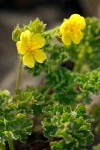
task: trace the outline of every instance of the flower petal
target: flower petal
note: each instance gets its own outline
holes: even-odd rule
[[[34,50],[42,48],[45,44],[45,40],[41,35],[40,33],[37,33],[33,35],[31,39],[32,47],[34,47]]]
[[[32,55],[29,53],[28,53],[24,55],[23,58],[23,64],[28,67],[31,68],[33,68],[35,64],[35,61],[33,55]]]
[[[23,54],[22,55],[26,53],[27,49],[26,45],[25,45],[20,41],[19,40],[16,44],[17,48],[19,54]]]
[[[28,42],[28,45],[31,39],[32,34],[31,33],[29,30],[25,30],[27,31],[22,32],[20,36],[20,40],[22,43],[27,44]]]
[[[43,63],[43,61],[47,59],[47,57],[45,53],[41,50],[34,50],[34,53],[33,51],[34,58],[37,62],[42,63]]]
[[[84,17],[83,17],[78,14],[74,14],[70,16],[72,17],[69,18],[69,21],[75,24],[79,30],[80,30],[84,29],[86,25]]]
[[[65,31],[67,31],[68,23],[69,22],[68,19],[64,19],[64,22],[61,24],[60,29],[60,33],[63,34],[64,34]]]
[[[81,31],[79,31],[75,34],[72,34],[71,39],[72,37],[72,41],[76,44],[79,44],[81,40],[83,37],[83,35]]]
[[[62,40],[65,45],[70,45],[71,43],[71,37],[69,32],[67,32],[67,33],[62,35]]]

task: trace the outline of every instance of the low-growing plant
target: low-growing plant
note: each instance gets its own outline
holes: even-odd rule
[[[64,19],[61,25],[49,30],[45,30],[46,25],[37,18],[33,21],[31,21],[28,25],[24,25],[21,27],[18,25],[15,27],[12,33],[12,39],[16,44],[18,52],[19,63],[18,74],[16,82],[16,87],[15,94],[12,96],[8,90],[0,91],[0,150],[6,150],[6,144],[8,143],[10,150],[15,150],[14,141],[19,140],[17,141],[25,142],[32,133],[36,132],[37,134],[41,134],[48,140],[51,150],[83,150],[87,149],[89,145],[93,143],[92,123],[96,121],[98,130],[99,131],[100,127],[99,110],[99,106],[93,109],[93,118],[86,106],[92,102],[92,94],[98,94],[100,87],[100,65],[99,61],[100,53],[100,20],[95,18],[85,18],[77,14],[73,14],[69,19]],[[24,69],[34,77],[42,74],[44,79],[43,79],[42,83],[37,86],[33,87],[28,85],[25,89],[20,89],[21,72],[23,63],[24,65]],[[96,149],[95,147],[92,149]]]

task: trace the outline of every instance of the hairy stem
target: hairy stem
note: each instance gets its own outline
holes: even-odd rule
[[[19,89],[20,81],[21,76],[22,64],[22,57],[19,57],[19,62],[18,69],[18,73],[16,83],[16,90]]]
[[[81,64],[84,58],[85,54],[85,49],[83,47],[79,49],[81,50],[78,56],[78,58],[75,64],[73,71],[75,72],[79,71],[80,67]]]

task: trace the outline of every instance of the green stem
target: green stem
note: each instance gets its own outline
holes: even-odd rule
[[[22,57],[20,55],[19,59],[18,72],[16,83],[16,89],[19,89],[20,81],[21,76],[22,64]]]
[[[16,150],[14,148],[14,144],[12,140],[8,137],[8,142],[10,150]]]
[[[75,72],[79,71],[80,67],[81,64],[84,58],[85,54],[85,50],[82,46],[82,48],[80,48],[80,54],[79,52],[78,58],[75,64],[73,71]]]
[[[5,147],[5,145],[1,143],[0,144],[0,150],[6,150]]]

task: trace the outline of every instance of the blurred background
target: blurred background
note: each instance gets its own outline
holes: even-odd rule
[[[76,13],[80,13],[78,14],[85,16],[83,17],[90,16],[100,17],[100,0],[73,0],[0,0],[0,89],[9,89],[12,93],[14,90],[15,85],[17,70],[17,65],[18,61],[17,50],[15,44],[12,40],[12,33],[13,29],[17,24],[22,25],[23,23],[26,24],[30,22],[30,20],[34,20],[38,16],[43,22],[47,24],[47,28],[45,29],[48,29],[60,24],[62,22],[63,18],[68,18],[71,14]],[[23,70],[22,76],[21,87],[25,87],[27,85],[32,85],[37,83],[38,79],[36,77],[34,83],[32,77],[28,73]]]

